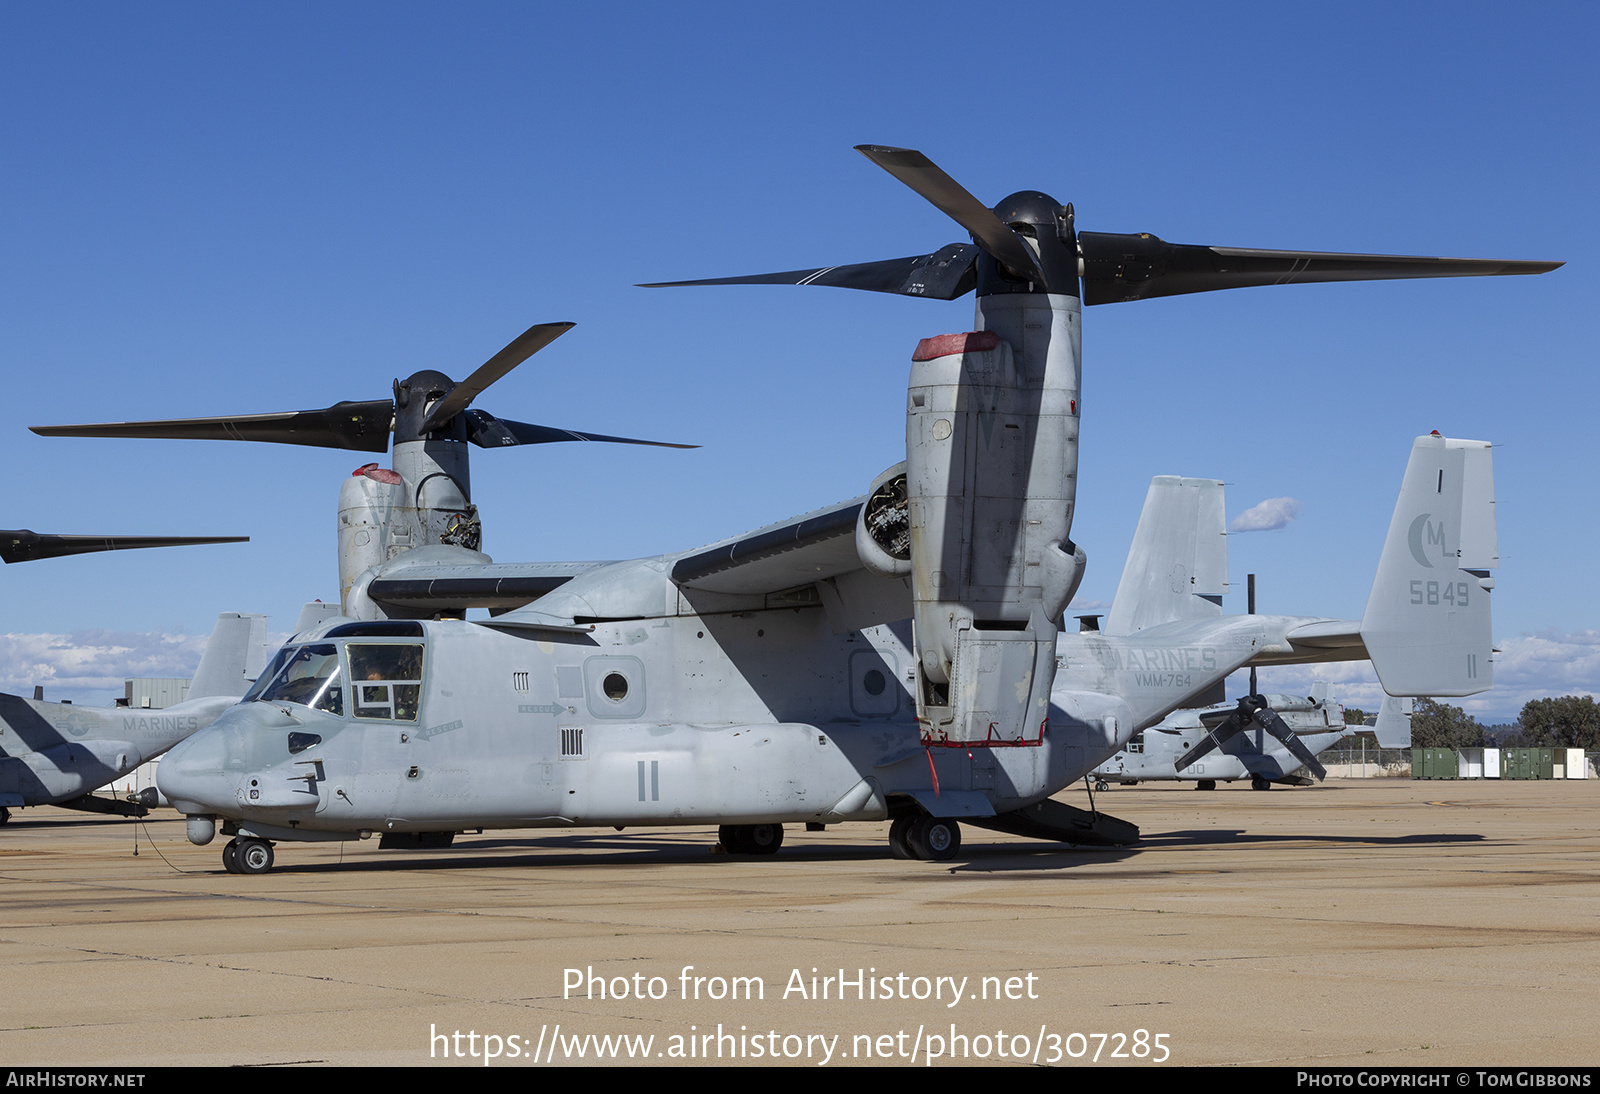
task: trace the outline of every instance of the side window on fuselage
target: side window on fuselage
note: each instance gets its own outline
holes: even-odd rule
[[[406,643],[360,644],[352,642],[347,647],[353,689],[355,693],[355,718],[415,721],[418,715],[424,649],[423,645]]]

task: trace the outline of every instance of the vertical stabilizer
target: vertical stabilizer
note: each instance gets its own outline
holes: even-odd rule
[[[1414,701],[1411,697],[1399,697],[1386,695],[1376,719],[1374,733],[1380,748],[1399,749],[1411,747],[1411,723]]]
[[[292,633],[298,635],[311,630],[331,618],[340,616],[340,605],[327,603],[318,600],[304,604]]]
[[[218,696],[242,697],[249,688],[265,663],[266,616],[257,614],[221,613],[206,645],[187,696],[189,700]]]
[[[1393,695],[1465,696],[1492,687],[1490,592],[1494,584],[1489,571],[1498,565],[1490,447],[1487,442],[1449,439],[1434,434],[1415,441],[1361,628],[1361,636],[1385,691]]]
[[[1163,623],[1221,617],[1221,597],[1227,590],[1227,558],[1223,482],[1208,479],[1159,476],[1153,478],[1105,629],[1111,635],[1127,635]]]

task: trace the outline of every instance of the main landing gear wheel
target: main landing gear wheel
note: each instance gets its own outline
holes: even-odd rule
[[[227,872],[236,874],[241,872],[237,858],[239,839],[231,839],[224,847],[222,851],[222,861]]]
[[[1257,775],[1252,777],[1251,786],[1252,790],[1261,791],[1269,791],[1272,787],[1271,782],[1262,776]]]
[[[910,830],[917,818],[912,815],[903,815],[893,820],[889,832],[889,840],[892,858],[903,860],[911,860],[919,857],[909,841]]]
[[[1213,791],[1217,788],[1215,780],[1205,779],[1197,781],[1196,789],[1204,791]]]
[[[11,816],[9,808],[0,807],[0,824],[4,824],[8,822]]]
[[[961,842],[959,823],[951,818],[937,818],[925,815],[917,818],[910,828],[908,835],[908,842],[918,858],[930,861],[949,861],[959,853]]]
[[[753,855],[770,855],[776,853],[783,841],[783,828],[781,824],[758,824],[754,825],[724,825],[719,828],[719,838],[725,850],[730,854]]]
[[[272,845],[266,841],[254,838],[239,840],[235,856],[238,872],[244,874],[263,874],[271,870],[274,860]]]

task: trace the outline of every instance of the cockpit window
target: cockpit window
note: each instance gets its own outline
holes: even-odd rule
[[[352,642],[347,646],[351,669],[352,682],[356,692],[355,717],[362,718],[415,721],[418,715],[424,646],[414,644],[363,644]]]
[[[262,692],[269,686],[291,657],[299,651],[296,647],[279,648],[270,663],[260,674],[242,699],[244,703],[259,698]]]
[[[290,702],[340,716],[344,713],[343,690],[339,683],[341,670],[337,647],[331,644],[315,644],[281,651],[274,663],[275,670],[270,677],[265,672],[260,679],[270,681],[258,694],[254,688],[249,698]]]

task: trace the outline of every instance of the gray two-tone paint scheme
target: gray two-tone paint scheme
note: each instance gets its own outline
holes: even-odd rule
[[[246,693],[265,659],[265,616],[227,613],[219,615],[184,703],[160,710],[97,708],[0,694],[0,823],[10,818],[9,810],[29,806],[53,805],[93,812],[141,816],[148,810],[141,804],[94,796],[92,792],[159,756],[181,740],[211,724]]]
[[[348,647],[421,646],[420,709],[411,717],[358,717],[353,689],[342,693],[336,713],[300,701],[247,700],[167,755],[158,774],[162,793],[195,821],[191,837],[206,842],[219,820],[237,847],[280,840],[348,839],[370,834],[445,833],[466,829],[684,824],[763,825],[877,820],[904,814],[1004,825],[1006,819],[1084,777],[1137,733],[1247,664],[1375,657],[1383,674],[1394,655],[1365,648],[1362,622],[1221,613],[1213,596],[1188,591],[1187,580],[1152,589],[1130,572],[1111,615],[1144,622],[1131,634],[1073,633],[1058,637],[1048,723],[1038,741],[1012,747],[928,748],[915,715],[915,659],[907,581],[869,572],[856,557],[851,502],[692,552],[597,566],[524,608],[487,621],[329,620],[293,640],[287,650],[336,650],[334,687],[345,687],[353,664]],[[1214,574],[1225,540],[1212,525],[1222,508],[1203,497],[1196,531],[1174,534],[1173,523],[1141,520],[1130,567]],[[1409,599],[1409,574],[1391,552],[1410,553],[1403,538],[1380,558],[1374,604]],[[1146,514],[1186,491],[1209,495],[1216,481],[1167,479],[1153,483]],[[1393,521],[1407,527],[1430,498],[1402,492]],[[1465,673],[1442,662],[1428,668],[1434,684],[1450,687]],[[1413,462],[1447,451],[1444,438],[1418,438]],[[1486,615],[1464,635],[1462,641],[1487,643]],[[1299,645],[1299,633],[1314,634],[1317,647]],[[1454,511],[1487,505],[1482,496]]]
[[[1450,569],[1451,610],[1414,613],[1402,603],[1393,533],[1363,621],[1222,616],[1212,568],[1190,568],[1216,546],[1194,540],[1193,517],[1155,519],[1133,571],[1132,606],[1103,634],[1058,633],[1087,556],[1073,541],[1084,306],[1173,294],[1294,282],[1540,273],[1560,264],[1183,247],[1147,235],[1078,234],[1072,206],[1023,190],[987,208],[918,151],[862,145],[863,154],[963,226],[974,241],[907,258],[718,282],[819,284],[949,299],[976,289],[974,330],[927,339],[914,354],[905,407],[906,462],[875,477],[867,497],[685,554],[622,562],[498,566],[481,553],[466,448],[604,438],[509,422],[469,408],[481,391],[571,324],[531,328],[460,384],[430,370],[396,384],[394,399],[294,414],[53,428],[55,434],[256,439],[380,452],[394,434],[392,469],[360,468],[340,497],[340,581],[344,615],[369,626],[414,619],[414,635],[319,630],[300,638],[278,681],[171,754],[158,777],[165,794],[191,817],[191,840],[233,832],[223,863],[246,873],[271,868],[271,839],[344,838],[362,832],[444,834],[463,827],[718,822],[736,849],[773,850],[782,822],[896,818],[889,837],[896,853],[948,858],[960,844],[955,817],[1003,827],[1066,832],[1040,804],[1109,755],[1133,732],[1204,696],[1241,665],[1373,657],[1393,693],[1465,694],[1488,687],[1487,580]],[[1431,575],[1433,610],[1448,563],[1426,553],[1461,536],[1464,480],[1487,470],[1487,460],[1447,454],[1443,438],[1420,455],[1453,503],[1413,509],[1409,477],[1400,507]],[[406,718],[361,716],[355,697],[369,693]],[[343,700],[334,673],[355,674],[357,660],[373,666]],[[476,607],[502,613],[487,621],[438,618]],[[1454,612],[1456,585],[1471,579],[1470,612]]]

